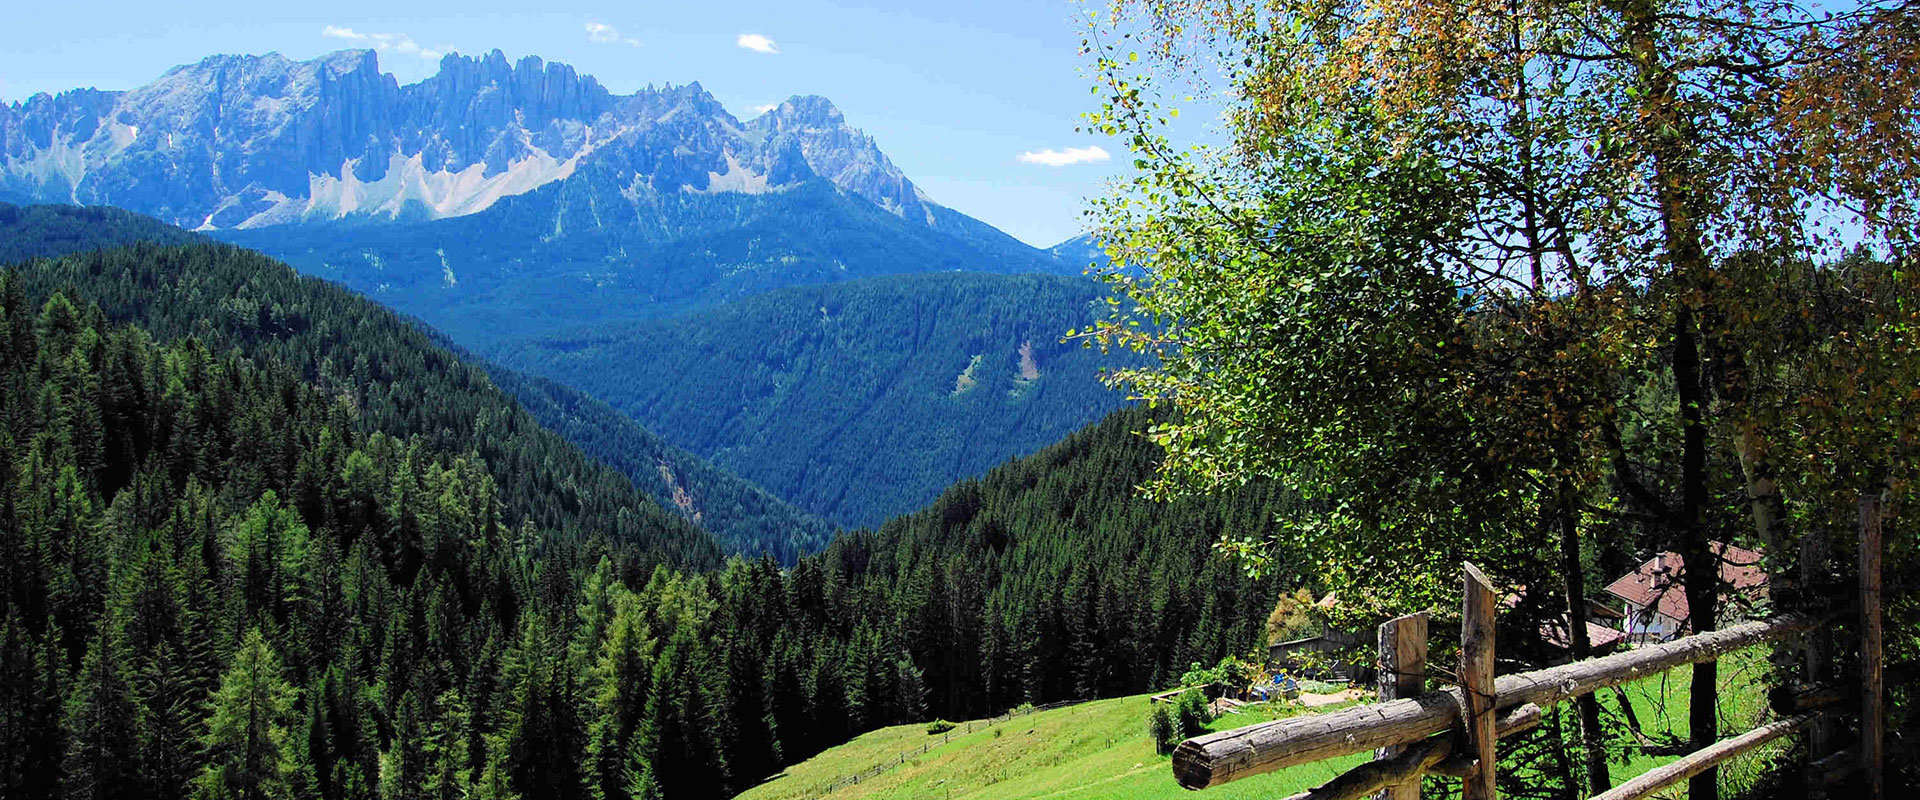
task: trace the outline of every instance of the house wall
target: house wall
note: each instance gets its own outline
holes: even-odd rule
[[[1622,629],[1632,640],[1664,640],[1675,636],[1683,632],[1683,627],[1680,621],[1629,601],[1625,603],[1626,617],[1622,622]]]

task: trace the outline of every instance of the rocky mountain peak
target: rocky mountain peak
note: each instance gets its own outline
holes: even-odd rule
[[[0,107],[0,200],[118,204],[194,229],[247,228],[348,217],[405,220],[463,216],[571,176],[588,159],[631,192],[644,185],[654,197],[675,193],[770,192],[818,178],[906,219],[934,221],[928,202],[881,150],[825,97],[795,96],[745,125],[698,82],[615,96],[592,77],[531,55],[512,60],[498,48],[480,55],[447,54],[434,75],[405,87],[380,69],[376,52],[357,48],[296,62],[277,53],[213,56],[169,70],[149,85],[121,93],[68,93]]]
[[[864,132],[847,124],[841,111],[826,98],[814,95],[795,95],[749,125],[766,138],[769,153],[801,152],[812,172],[827,179],[846,192],[858,195],[903,218],[934,222],[927,198],[919,191]]]
[[[819,128],[845,125],[845,120],[841,111],[827,98],[816,95],[796,95],[781,103],[773,110],[760,118],[776,130],[786,130],[798,128]]]

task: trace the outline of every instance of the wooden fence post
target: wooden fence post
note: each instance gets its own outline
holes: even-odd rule
[[[1862,672],[1862,735],[1860,747],[1861,766],[1866,770],[1867,800],[1880,800],[1884,797],[1885,735],[1881,566],[1882,554],[1882,508],[1878,490],[1862,496],[1860,503],[1860,532],[1859,573],[1862,622],[1861,668]]]
[[[1382,701],[1416,697],[1424,693],[1426,664],[1428,648],[1428,613],[1422,612],[1392,619],[1378,627],[1377,698]],[[1420,783],[1417,777],[1411,781],[1384,789],[1376,796],[1377,800],[1419,800]],[[1388,746],[1375,751],[1375,760],[1380,761],[1391,759],[1405,750],[1405,746]]]
[[[1463,616],[1459,678],[1465,707],[1462,715],[1467,736],[1466,756],[1476,762],[1464,782],[1462,800],[1495,800],[1496,731],[1495,726],[1495,619],[1496,599],[1489,581],[1481,571],[1470,563],[1463,562]]]
[[[1825,585],[1829,562],[1829,544],[1825,535],[1816,531],[1804,536],[1801,543],[1800,564],[1795,584],[1801,599],[1797,611],[1813,610],[1811,595]],[[1821,685],[1830,682],[1831,638],[1823,626],[1805,634],[1803,638],[1803,681],[1810,685]],[[1832,753],[1833,725],[1830,717],[1822,715],[1809,726],[1807,734],[1808,763],[1812,764]],[[1824,797],[1824,790],[1814,792]]]

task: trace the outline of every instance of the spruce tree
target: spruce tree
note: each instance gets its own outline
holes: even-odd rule
[[[258,627],[249,630],[213,698],[212,716],[202,741],[210,761],[195,782],[195,797],[201,800],[287,800],[290,796],[289,777],[295,765],[290,763],[287,725],[296,693],[281,674],[281,662]]]
[[[140,794],[136,757],[139,720],[115,640],[100,625],[90,642],[66,704],[63,728],[67,732],[66,751],[63,767],[62,796],[68,800],[106,800]]]

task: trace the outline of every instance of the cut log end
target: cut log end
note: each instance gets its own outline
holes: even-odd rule
[[[1211,757],[1204,747],[1190,739],[1183,742],[1177,747],[1172,760],[1172,768],[1177,782],[1183,787],[1190,790],[1199,790],[1226,781],[1216,779]]]

